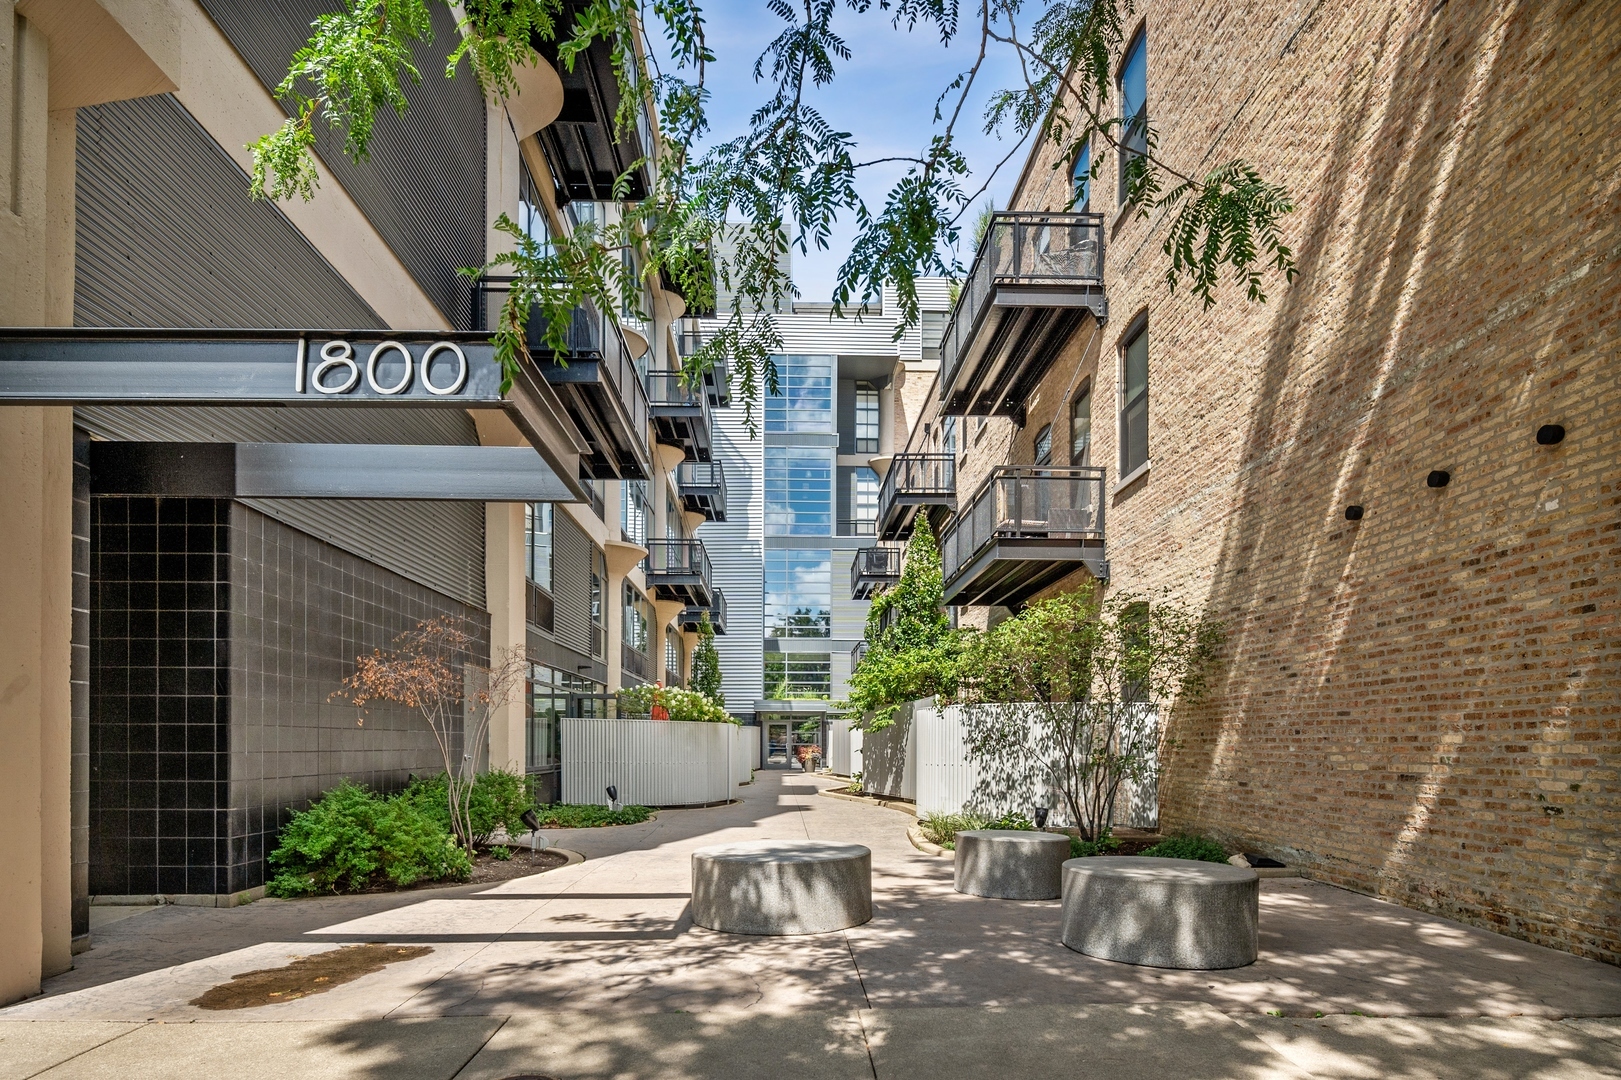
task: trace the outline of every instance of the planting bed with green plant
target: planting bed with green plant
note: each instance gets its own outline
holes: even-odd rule
[[[647,807],[632,805],[622,807],[616,811],[604,806],[588,805],[555,804],[535,808],[542,828],[572,829],[637,824],[647,821],[653,816],[653,810]]]
[[[1167,838],[1139,853],[1143,856],[1226,863],[1229,857],[1227,852],[1222,846],[1207,838],[1195,836],[1175,836]]]

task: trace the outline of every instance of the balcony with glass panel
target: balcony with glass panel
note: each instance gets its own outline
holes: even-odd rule
[[[706,605],[689,604],[680,613],[678,624],[683,632],[696,632],[700,630],[704,614],[708,614],[711,627],[717,636],[724,636],[726,632],[726,601],[723,591],[717,588],[713,592],[712,604]]]
[[[686,462],[707,462],[711,460],[711,400],[703,383],[688,387],[681,372],[656,371],[648,373],[647,384],[649,401],[656,439],[659,443],[680,448]]]
[[[850,652],[852,672],[858,668],[870,649],[869,643],[864,639],[859,641],[852,648]]]
[[[683,462],[678,465],[676,477],[684,511],[701,515],[708,521],[723,522],[727,520],[727,499],[725,473],[721,461],[705,462]]]
[[[1107,320],[1107,302],[1103,285],[1104,232],[1102,215],[1084,213],[1003,212],[994,214],[942,338],[940,384],[943,415],[1021,416],[1024,404],[1070,337],[1088,314],[1100,324]]]
[[[574,308],[564,348],[560,351],[546,341],[547,328],[539,309],[532,310],[526,340],[540,372],[558,396],[589,452],[581,456],[581,474],[590,479],[646,479],[651,473],[651,460],[646,440],[650,414],[646,392],[616,320],[587,301]],[[479,279],[477,309],[488,321],[510,287],[511,277],[486,277]]]
[[[648,539],[647,544],[648,553],[643,564],[648,588],[656,599],[706,607],[712,603],[714,593],[710,563],[703,542],[694,540]]]
[[[941,549],[945,604],[956,606],[987,605],[1014,606],[1085,566],[1098,579],[1108,578],[1104,528],[1104,469],[1096,467],[1048,467],[1002,466],[995,470],[968,505],[941,534]]]
[[[895,584],[899,581],[902,569],[902,549],[897,547],[875,547],[860,548],[855,554],[851,570],[851,592],[853,600],[866,600],[871,598],[879,588]]]
[[[911,536],[918,511],[932,507],[956,508],[955,461],[953,454],[896,454],[886,473],[879,493],[876,534],[879,540],[904,540]]]

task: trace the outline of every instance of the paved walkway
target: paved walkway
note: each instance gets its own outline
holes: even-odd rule
[[[761,773],[737,805],[664,813],[643,826],[549,834],[587,856],[585,863],[498,885],[384,896],[259,903],[236,909],[161,908],[104,925],[74,971],[49,982],[45,996],[0,1011],[0,1077],[332,1076],[488,1080],[526,1073],[562,1077],[977,1077],[992,1076],[1405,1077],[1621,1077],[1621,970],[1295,878],[1262,882],[1260,962],[1229,972],[1181,972],[1109,963],[1072,953],[1058,942],[1058,903],[989,901],[952,892],[950,862],[912,849],[900,813],[818,795],[827,782],[794,773]],[[688,912],[690,851],[704,844],[759,838],[853,840],[874,850],[874,921],[844,933],[796,938],[738,938],[693,927]],[[203,1012],[186,1003],[231,976],[358,940],[428,944],[434,951],[317,996],[241,1012]]]

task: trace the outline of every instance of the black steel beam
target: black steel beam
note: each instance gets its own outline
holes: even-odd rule
[[[93,495],[170,496],[225,498],[386,499],[518,502],[570,502],[572,490],[531,447],[281,443],[199,443],[93,442],[90,446],[90,488]]]
[[[488,334],[432,331],[337,330],[0,328],[0,404],[261,406],[343,408],[380,406],[503,411],[567,487],[570,502],[586,499],[578,479],[579,455],[585,448],[552,388],[525,367],[503,393],[503,375]]]

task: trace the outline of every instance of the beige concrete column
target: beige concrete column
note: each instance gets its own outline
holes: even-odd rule
[[[504,650],[527,648],[525,541],[525,505],[521,503],[486,503],[486,604],[491,616],[491,663],[499,663]],[[490,767],[522,773],[525,767],[527,700],[521,691],[491,715],[488,737]]]

